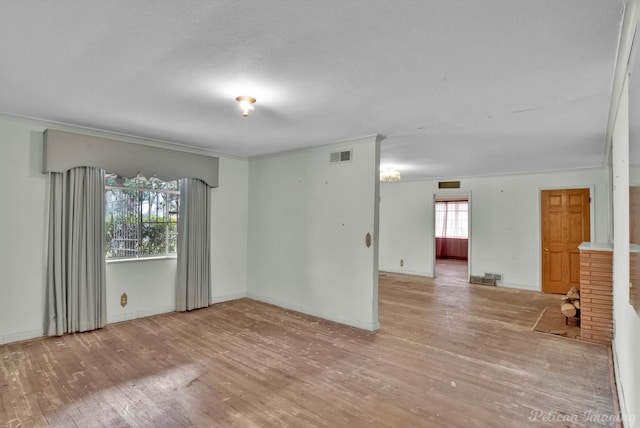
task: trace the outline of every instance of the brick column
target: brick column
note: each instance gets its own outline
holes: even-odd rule
[[[580,301],[581,323],[581,337],[583,341],[602,344],[610,346],[613,338],[613,305],[612,250],[587,250],[581,248],[580,257]]]

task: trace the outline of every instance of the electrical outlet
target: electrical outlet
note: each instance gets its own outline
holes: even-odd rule
[[[121,305],[123,308],[127,305],[128,297],[126,293],[123,293],[121,297]]]
[[[402,258],[400,261],[400,266],[403,267],[404,266],[404,262]]]

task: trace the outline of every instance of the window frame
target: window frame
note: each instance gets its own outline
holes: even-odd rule
[[[434,223],[435,225],[434,236],[435,238],[456,239],[469,239],[469,200],[456,200],[454,201],[435,201]],[[466,236],[463,236],[456,233],[446,233],[449,228],[455,231],[462,229],[466,232]],[[452,209],[448,207],[457,205],[458,206],[466,206],[466,210]],[[460,221],[460,214],[464,212],[464,221]],[[453,220],[449,220],[448,217],[451,213],[454,215]],[[444,210],[439,211],[438,206],[444,206]],[[440,213],[444,211],[444,217],[440,219]],[[439,232],[443,233],[439,237]],[[443,220],[440,222],[437,220]]]
[[[108,248],[110,247],[112,240],[105,240],[105,262],[119,262],[173,258],[177,258],[178,249],[177,246],[177,236],[178,232],[177,227],[180,214],[179,204],[180,186],[180,180],[174,180],[165,182],[155,179],[146,179],[143,177],[135,177],[131,179],[120,177],[124,180],[131,180],[136,184],[131,186],[117,185],[111,185],[105,179],[104,193],[105,191],[105,213],[104,217],[105,227],[105,232],[107,232],[107,222],[109,214],[107,209],[108,205],[107,196],[109,190],[124,191],[131,191],[136,192],[139,203],[135,207],[137,221],[136,222],[136,234],[135,255],[117,256],[108,256]],[[177,195],[177,211],[170,211],[170,203],[164,203],[164,209],[165,227],[164,252],[153,254],[140,254],[140,249],[144,247],[143,241],[144,237],[143,230],[144,225],[157,222],[144,221],[144,199],[143,194],[146,192],[160,194],[165,194],[164,201],[170,201],[170,195]],[[141,183],[155,182],[167,183],[167,187],[161,188],[155,188]],[[175,252],[170,251],[171,236],[176,236],[176,241]],[[174,188],[169,188],[170,183],[176,183]],[[174,232],[171,229],[171,224],[175,224]],[[147,216],[151,216],[151,212],[147,212]],[[171,220],[174,215],[175,221]],[[112,176],[116,174],[114,174],[106,173]]]

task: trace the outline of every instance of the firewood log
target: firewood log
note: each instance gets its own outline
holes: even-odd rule
[[[567,302],[562,304],[560,309],[562,314],[567,317],[573,317],[575,316],[577,312],[575,305]]]
[[[568,293],[567,292],[567,297],[572,300],[578,300],[580,297],[579,293],[576,287],[572,287]]]

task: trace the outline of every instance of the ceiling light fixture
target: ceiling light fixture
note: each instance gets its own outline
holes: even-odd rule
[[[252,97],[248,96],[239,96],[235,98],[240,104],[241,112],[242,110],[242,115],[245,117],[249,116],[249,111],[254,109],[253,105],[252,104],[256,102],[256,99]]]
[[[400,181],[401,177],[400,172],[391,168],[389,168],[385,170],[380,172],[380,181],[385,182],[395,182]]]

